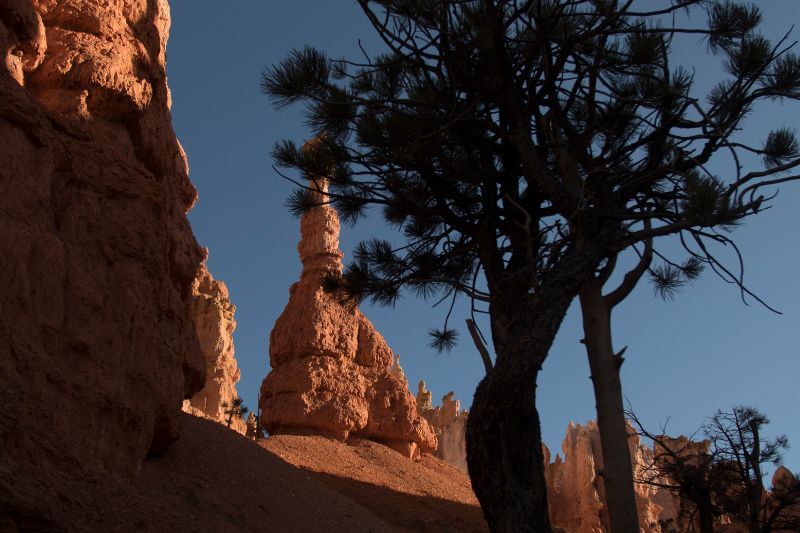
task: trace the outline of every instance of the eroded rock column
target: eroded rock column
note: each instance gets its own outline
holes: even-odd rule
[[[235,355],[233,334],[236,328],[235,313],[236,307],[231,303],[227,287],[224,282],[214,279],[204,263],[192,286],[192,319],[199,342],[199,347],[206,364],[206,378],[203,388],[184,403],[184,410],[194,415],[206,417],[226,425],[229,418],[225,411],[231,407],[238,396],[236,385],[240,378],[240,373]],[[239,416],[233,416],[230,427],[243,435],[246,431],[246,422]]]
[[[269,353],[272,370],[264,380],[261,389],[262,425],[271,433],[306,433],[323,435],[342,440],[355,435],[382,442],[410,457],[436,449],[436,439],[428,423],[417,414],[415,401],[403,376],[391,371],[394,355],[383,338],[356,306],[324,291],[320,280],[328,272],[341,273],[343,253],[339,249],[340,222],[336,211],[328,205],[317,205],[304,214],[301,220],[301,239],[298,250],[303,267],[300,280],[289,289],[289,301],[271,332]],[[317,202],[324,202],[327,185],[325,180],[310,182],[319,192],[315,194]]]
[[[443,396],[441,405],[434,407],[432,403],[432,393],[426,389],[425,381],[420,381],[418,385],[417,402],[419,412],[433,427],[437,437],[438,445],[435,456],[453,465],[464,473],[468,474],[466,450],[466,428],[468,416],[468,411],[461,409],[459,400],[455,399],[453,390]]]
[[[563,460],[561,455],[557,455],[551,464],[549,451],[545,447],[547,485],[551,521],[556,526],[575,533],[602,533],[610,529],[602,477],[603,465],[599,431],[596,422],[590,421],[585,425],[570,422],[562,446]],[[680,507],[679,497],[660,487],[637,483],[635,487],[637,509],[640,525],[643,531],[660,531],[659,521],[677,520]],[[640,439],[629,425],[629,437],[628,441],[635,478],[644,478],[653,460],[653,451],[640,443]],[[667,439],[668,442],[687,444],[688,440],[682,437],[677,439]],[[706,444],[697,443],[697,451]]]

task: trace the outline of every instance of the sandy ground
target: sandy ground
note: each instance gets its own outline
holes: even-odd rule
[[[137,479],[128,481],[55,476],[46,482],[69,486],[56,501],[39,501],[39,506],[52,520],[36,520],[35,516],[8,522],[0,515],[0,530],[12,523],[29,530],[217,532],[250,531],[299,532],[374,532],[393,531],[470,532],[487,530],[467,477],[449,465],[428,455],[415,463],[381,444],[359,440],[345,444],[318,437],[278,435],[257,443],[211,421],[184,415],[180,440],[162,457],[146,460]]]
[[[436,458],[426,455],[418,462],[414,462],[384,446],[367,440],[358,440],[345,444],[318,437],[308,437],[281,435],[260,441],[260,445],[287,462],[313,474],[315,478],[321,480],[337,493],[348,498],[394,527],[415,531],[469,532],[488,530],[471,487],[468,477],[452,466]]]

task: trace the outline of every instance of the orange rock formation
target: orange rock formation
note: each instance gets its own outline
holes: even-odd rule
[[[0,501],[14,509],[17,516],[45,516],[59,507],[58,484],[47,479],[72,467],[123,475],[135,475],[148,452],[160,452],[176,438],[182,400],[197,391],[205,381],[205,368],[191,320],[191,287],[203,255],[185,218],[197,195],[189,181],[187,161],[173,132],[165,67],[165,47],[170,21],[167,0],[0,0],[0,214],[0,278],[4,280],[0,306]]]
[[[601,533],[609,530],[608,514],[602,477],[603,465],[599,432],[596,422],[591,421],[585,426],[570,422],[562,447],[563,458],[558,454],[554,462],[550,463],[550,452],[545,448],[546,472],[551,520],[558,527],[574,533]],[[640,527],[645,531],[660,531],[658,524],[660,520],[676,519],[680,508],[680,500],[667,490],[644,484],[636,484],[635,488]],[[642,471],[653,463],[653,451],[641,443],[638,436],[629,428],[630,435],[628,441],[635,478],[643,478]]]
[[[343,440],[355,435],[381,442],[410,457],[436,449],[436,438],[428,423],[417,414],[415,401],[402,374],[393,370],[394,354],[372,324],[354,305],[324,291],[321,284],[322,276],[329,272],[341,273],[343,255],[338,246],[340,225],[337,213],[329,205],[317,205],[304,214],[301,221],[301,239],[298,250],[303,266],[300,281],[291,286],[289,301],[271,332],[269,353],[272,370],[264,380],[261,389],[262,425],[271,433],[315,433]],[[325,180],[312,182],[317,189],[316,200],[322,202],[327,186]]]
[[[418,385],[417,400],[418,411],[433,427],[437,437],[438,445],[435,456],[453,465],[464,473],[468,474],[466,455],[466,427],[468,415],[468,411],[460,409],[460,402],[454,399],[453,390],[443,397],[441,406],[432,407],[431,392],[427,391],[425,382],[421,380]]]
[[[227,425],[226,406],[232,405],[233,400],[238,397],[235,385],[240,380],[240,373],[235,356],[233,333],[236,327],[234,315],[236,308],[230,301],[227,288],[224,282],[215,280],[203,264],[201,270],[192,287],[192,316],[201,351],[205,361],[207,374],[203,389],[184,402],[184,410],[193,414],[203,416]],[[240,417],[234,415],[231,428],[242,434],[246,433],[246,422]]]

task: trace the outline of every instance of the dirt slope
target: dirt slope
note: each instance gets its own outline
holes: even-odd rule
[[[281,435],[260,442],[262,446],[287,462],[311,473],[315,479],[321,480],[339,494],[346,496],[393,526],[416,531],[458,532],[487,531],[486,526],[468,478],[454,467],[434,457],[423,455],[421,461],[415,463],[385,446],[366,440],[355,440],[346,445],[325,438]]]
[[[180,439],[163,457],[146,460],[138,477],[129,483],[108,479],[89,479],[55,473],[42,483],[58,483],[70,497],[42,503],[42,514],[52,518],[46,522],[36,517],[4,516],[0,508],[0,530],[143,531],[270,531],[281,532],[486,531],[486,527],[466,477],[452,467],[432,457],[424,457],[418,464],[379,444],[361,441],[348,445],[317,437],[277,436],[258,444],[219,424],[184,414]]]

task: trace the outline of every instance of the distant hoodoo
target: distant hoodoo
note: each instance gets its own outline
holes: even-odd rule
[[[303,267],[300,280],[291,286],[289,301],[271,332],[269,353],[272,370],[263,381],[261,389],[262,426],[271,433],[320,434],[341,440],[356,435],[380,442],[413,459],[422,452],[433,452],[438,444],[429,423],[418,415],[415,400],[409,391],[406,379],[394,366],[395,356],[383,338],[356,306],[324,291],[321,282],[323,275],[329,272],[341,273],[343,254],[339,248],[340,220],[335,210],[324,203],[328,181],[320,179],[311,182],[317,205],[304,214],[301,220],[301,237],[298,250]]]
[[[441,406],[434,407],[432,403],[432,393],[426,389],[425,381],[420,381],[418,385],[417,400],[418,411],[433,427],[437,437],[438,445],[436,452],[437,457],[453,465],[464,473],[468,474],[466,450],[466,428],[468,416],[468,411],[460,409],[460,401],[455,399],[453,390],[443,396]]]

